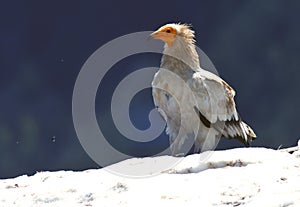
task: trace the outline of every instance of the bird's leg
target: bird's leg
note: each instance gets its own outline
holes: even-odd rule
[[[171,155],[176,157],[179,153],[178,152],[178,142],[174,141],[175,142],[172,142],[170,147],[171,149]]]
[[[182,136],[179,134],[175,137],[170,138],[171,150],[171,155],[173,156],[177,156],[183,153],[179,153],[179,147]]]
[[[202,144],[201,143],[198,139],[195,140],[194,149],[194,153],[200,153],[200,149]]]
[[[176,138],[173,142],[171,146],[172,151],[172,155],[175,156],[183,156],[187,155],[190,151],[194,143],[195,138],[194,137],[194,133],[187,133],[184,131],[182,131]]]

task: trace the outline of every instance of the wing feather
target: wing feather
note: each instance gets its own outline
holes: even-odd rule
[[[201,111],[201,112],[211,123],[215,123],[217,120],[224,121],[233,119],[238,120],[238,116],[234,100],[235,92],[228,84],[219,77],[209,72],[209,71],[202,70],[193,74],[193,78],[188,82],[189,86],[193,92],[198,104],[197,108]]]
[[[237,112],[235,102],[234,100],[235,92],[226,82],[219,77],[209,72],[209,71],[202,70],[195,73],[192,79],[189,83],[189,85],[194,94],[194,96],[198,105],[195,106],[195,110],[198,114],[200,119],[205,126],[213,127],[220,132],[223,136],[230,138],[234,138],[239,140],[248,146],[250,143],[256,136],[252,129],[246,124],[242,121]]]

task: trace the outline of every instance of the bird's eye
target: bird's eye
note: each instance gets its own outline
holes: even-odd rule
[[[166,30],[167,33],[171,33],[171,30],[169,29]]]

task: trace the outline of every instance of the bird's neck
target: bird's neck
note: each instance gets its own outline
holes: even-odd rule
[[[182,39],[176,39],[171,46],[165,45],[163,55],[161,62],[161,68],[167,69],[172,71],[176,73],[191,74],[195,72],[200,70],[199,58],[195,48],[194,44],[185,40],[181,38]]]

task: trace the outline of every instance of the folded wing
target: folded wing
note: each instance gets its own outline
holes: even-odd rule
[[[202,70],[193,75],[193,78],[188,82],[189,86],[193,92],[197,105],[193,107],[195,111],[198,115],[202,123],[207,127],[213,127],[218,131],[224,136],[228,138],[234,138],[239,140],[248,146],[250,143],[256,136],[252,129],[245,123],[241,119],[237,112],[236,107],[234,100],[235,92],[226,82],[219,77],[208,71]]]

